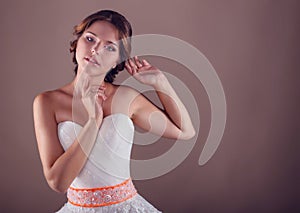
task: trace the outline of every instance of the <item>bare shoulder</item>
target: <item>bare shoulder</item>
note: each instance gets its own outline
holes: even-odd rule
[[[133,102],[137,97],[142,96],[143,96],[139,91],[134,88],[130,86],[124,85],[114,85],[114,96],[113,94],[114,101],[116,101],[124,103],[133,103]]]
[[[125,85],[114,85],[115,90],[113,100],[113,108],[114,110],[119,112],[121,111],[127,114],[131,117],[133,116],[141,103],[148,100],[139,92],[139,91],[132,87]]]
[[[64,109],[66,109],[66,106],[69,106],[72,99],[72,97],[63,90],[61,89],[55,89],[57,90],[47,91],[39,94],[34,98],[33,105],[33,109],[34,115],[39,115],[35,117],[48,116],[55,117],[55,121],[57,118],[58,112],[59,112]]]
[[[55,101],[56,100],[60,98],[63,94],[63,93],[60,89],[56,89],[58,90],[46,91],[41,93],[36,96],[35,97],[33,103],[34,106],[45,106],[45,107],[50,105],[54,103]]]
[[[140,94],[139,91],[138,91],[132,87],[131,87],[127,85],[114,85],[115,91],[115,92],[117,95],[121,95],[126,97],[135,96]]]
[[[54,94],[53,96],[53,91],[48,91],[41,93],[37,95],[34,99],[33,104],[34,108],[40,107],[44,107],[48,105],[52,102],[53,98]]]

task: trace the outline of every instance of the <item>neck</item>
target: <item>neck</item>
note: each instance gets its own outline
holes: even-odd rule
[[[97,86],[96,85],[100,87],[101,86],[107,86],[107,82],[104,81],[105,76],[96,76],[98,77],[94,77],[90,79],[89,85],[93,86]],[[73,80],[69,85],[70,91],[69,89],[70,93],[74,93],[75,87],[76,89],[80,89],[78,88],[76,88],[78,85],[84,85],[82,84],[84,80],[82,79],[81,78],[79,73],[77,73],[77,74]]]

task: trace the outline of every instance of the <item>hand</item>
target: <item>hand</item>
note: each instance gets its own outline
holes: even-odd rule
[[[84,107],[88,114],[89,119],[92,118],[92,119],[96,119],[97,123],[101,123],[103,118],[103,103],[107,98],[105,94],[105,86],[100,86],[99,83],[95,82],[93,77],[83,72],[80,76],[78,81],[76,85],[76,89],[75,93],[77,93],[73,96],[75,99],[75,96],[80,99]]]
[[[96,86],[92,87],[88,89],[87,93],[81,98],[84,106],[88,113],[89,117],[90,118],[94,118],[98,121],[102,120],[103,118],[103,103],[107,98],[105,94],[105,86],[96,87]]]
[[[160,80],[164,78],[164,76],[162,72],[157,68],[153,66],[144,59],[143,60],[139,60],[137,56],[135,56],[134,59],[128,59],[125,64],[125,66],[128,72],[136,79],[142,83],[147,85],[154,86],[158,84]]]

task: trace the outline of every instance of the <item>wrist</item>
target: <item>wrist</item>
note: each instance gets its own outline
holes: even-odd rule
[[[94,117],[89,117],[88,121],[86,122],[92,125],[94,125],[98,128],[99,128],[102,122],[102,117],[101,119],[99,115],[98,118]]]
[[[167,78],[166,77],[162,72],[158,77],[157,75],[157,79],[156,82],[153,86],[155,90],[164,90],[169,83]]]

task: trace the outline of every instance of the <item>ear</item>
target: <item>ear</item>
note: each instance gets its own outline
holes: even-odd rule
[[[112,67],[112,69],[115,69],[117,65],[117,61]]]

